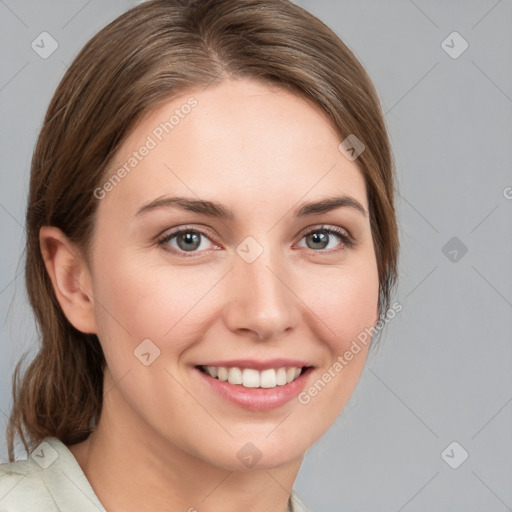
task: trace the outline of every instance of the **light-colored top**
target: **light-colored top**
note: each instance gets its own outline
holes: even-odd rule
[[[27,460],[20,460],[9,463],[0,464],[0,512],[107,512],[94,492],[87,478],[71,451],[57,437],[46,437],[30,455]],[[308,512],[293,490],[289,502],[289,512]]]

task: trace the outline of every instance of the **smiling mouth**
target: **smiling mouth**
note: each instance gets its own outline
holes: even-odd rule
[[[247,388],[273,388],[289,384],[308,371],[312,367],[284,367],[267,369],[260,371],[252,368],[226,367],[208,366],[200,365],[196,367],[202,372],[212,378],[234,385],[241,386]]]

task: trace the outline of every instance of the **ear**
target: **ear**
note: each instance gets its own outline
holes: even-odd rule
[[[51,226],[44,226],[40,229],[39,238],[40,246],[45,266],[50,277],[56,297],[66,317],[75,328],[84,333],[97,333],[94,311],[94,303],[92,294],[91,277],[88,267],[80,252],[70,241],[59,228]]]

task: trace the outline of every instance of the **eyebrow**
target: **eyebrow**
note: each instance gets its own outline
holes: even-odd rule
[[[163,208],[176,208],[205,215],[214,218],[219,218],[225,220],[233,220],[235,216],[232,210],[219,203],[205,200],[198,200],[185,197],[176,197],[162,196],[143,205],[136,213],[136,217],[148,212]],[[366,217],[367,212],[363,205],[357,200],[350,196],[345,195],[327,198],[316,202],[303,203],[292,211],[294,215],[299,218],[322,213],[326,213],[339,208],[346,207],[354,209]]]

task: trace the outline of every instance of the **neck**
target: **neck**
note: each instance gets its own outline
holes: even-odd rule
[[[114,388],[105,398],[101,416],[97,427],[84,442],[68,447],[77,460],[104,508],[110,512],[147,512],[157,510],[180,510],[190,512],[206,510],[210,512],[287,512],[289,496],[302,459],[296,460],[274,469],[235,471],[216,466],[180,448],[151,429],[127,404],[123,402]]]

